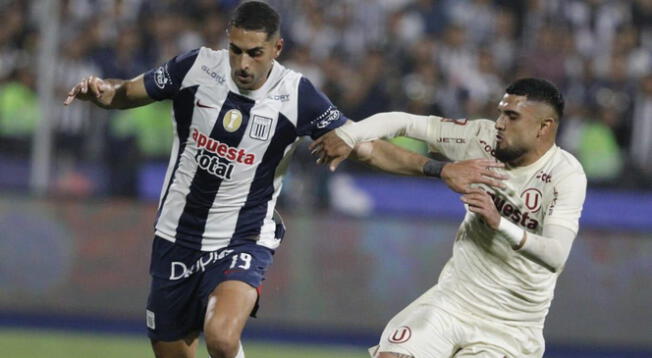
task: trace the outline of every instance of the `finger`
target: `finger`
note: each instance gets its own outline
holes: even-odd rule
[[[81,82],[81,93],[86,94],[88,90],[88,79],[86,79]]]
[[[490,177],[496,179],[504,180],[509,179],[509,176],[505,174],[502,174],[493,170],[485,169],[481,171],[481,174],[484,176]]]
[[[64,102],[64,105],[69,105],[75,98],[78,93],[80,88],[79,85],[75,85],[69,92],[67,97]]]
[[[328,163],[328,156],[326,152],[322,150],[323,151],[319,152],[319,158],[317,162],[319,164],[324,164]]]
[[[334,172],[339,165],[346,157],[345,156],[341,156],[333,159],[330,164],[329,168],[331,172]]]
[[[491,187],[503,189],[507,188],[506,187],[506,186],[503,182],[496,180],[491,179],[484,176],[480,176],[480,178],[475,181],[475,182],[487,185]]]
[[[312,152],[316,147],[321,146],[322,146],[323,138],[321,137],[313,141],[309,146],[309,148]]]
[[[478,187],[472,187],[468,190],[469,194],[468,195],[476,194],[483,195],[486,193],[485,190],[482,189]]]
[[[97,98],[98,98],[101,96],[101,92],[99,88],[99,78],[92,76],[89,82],[92,93],[94,93]]]
[[[476,193],[468,193],[470,194],[465,194],[462,196],[465,202],[477,202],[482,201],[483,197]]]
[[[467,198],[462,198],[462,201],[470,207],[468,208],[484,208],[484,206],[480,200],[474,200],[476,199],[465,197]]]
[[[501,162],[490,159],[486,159],[482,164],[486,167],[491,168],[504,168],[505,166],[505,164]]]
[[[311,153],[312,155],[316,155],[323,151],[323,147],[322,145],[318,145],[314,147],[313,148],[311,144]]]

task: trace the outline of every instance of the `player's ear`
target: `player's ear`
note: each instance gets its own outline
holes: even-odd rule
[[[543,118],[540,124],[540,126],[538,134],[539,137],[548,135],[554,131],[554,127],[556,123],[555,119],[552,117],[548,116]]]
[[[284,44],[284,40],[283,38],[279,36],[279,37],[276,41],[274,47],[274,57],[275,59],[279,57],[283,49]]]

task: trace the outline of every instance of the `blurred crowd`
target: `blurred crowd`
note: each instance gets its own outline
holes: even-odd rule
[[[584,165],[591,184],[627,188],[652,188],[652,85],[652,0],[269,0],[281,12],[283,36],[286,46],[280,62],[303,73],[349,117],[357,120],[381,111],[395,110],[457,118],[496,118],[496,104],[508,83],[526,75],[546,78],[561,87],[567,102],[558,143],[576,155]],[[217,49],[226,47],[226,23],[237,0],[61,0],[58,56],[52,62],[56,86],[56,98],[62,102],[69,88],[90,73],[107,78],[129,78],[154,67],[179,53],[203,46]],[[120,195],[136,195],[143,170],[156,163],[167,163],[171,140],[168,102],[128,111],[103,111],[81,102],[69,107],[57,106],[52,111],[55,137],[53,187],[57,190],[92,194],[94,183],[105,183],[103,191]],[[38,11],[41,1],[5,1],[0,1],[0,115],[0,169],[21,171],[20,164],[30,159],[31,138],[39,121],[37,85],[39,76],[36,58],[40,41]],[[317,172],[306,150],[299,152],[295,171]],[[423,143],[399,138],[396,143],[425,153]]]

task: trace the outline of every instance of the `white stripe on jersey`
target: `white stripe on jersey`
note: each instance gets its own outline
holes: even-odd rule
[[[316,90],[298,73],[287,69],[275,61],[269,77],[260,89],[244,93],[239,90],[231,78],[227,50],[217,51],[204,48],[177,57],[145,75],[146,88],[151,97],[157,99],[173,98],[174,102],[175,130],[175,141],[184,140],[175,145],[166,176],[166,183],[161,194],[160,213],[156,225],[156,235],[192,248],[209,251],[228,246],[233,240],[256,238],[260,245],[275,249],[280,242],[273,237],[277,227],[272,219],[276,200],[280,192],[287,163],[301,135],[310,135],[316,137],[346,121],[327,99]],[[227,115],[233,118],[227,129],[224,119]],[[175,171],[177,151],[181,151],[178,167]]]

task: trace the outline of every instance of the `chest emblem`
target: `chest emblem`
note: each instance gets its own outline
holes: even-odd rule
[[[269,137],[270,132],[273,119],[264,117],[258,115],[254,115],[253,118],[249,134],[251,138],[263,141],[266,141]]]
[[[529,188],[522,192],[521,197],[525,206],[530,212],[534,213],[538,212],[541,208],[542,202],[542,192],[535,188]]]
[[[242,114],[238,109],[233,109],[228,111],[225,115],[223,119],[223,126],[226,131],[231,133],[237,131],[240,127],[242,123]]]

